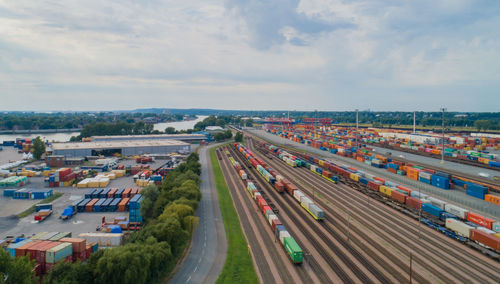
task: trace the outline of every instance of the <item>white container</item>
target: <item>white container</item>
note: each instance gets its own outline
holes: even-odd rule
[[[446,204],[444,210],[449,213],[453,214],[459,217],[460,218],[465,220],[467,216],[468,212],[468,210],[452,204]]]
[[[258,196],[260,196],[262,195],[258,192],[254,194],[254,199],[256,200]]]
[[[301,197],[301,205],[308,209],[310,204],[314,203],[306,196],[302,196],[304,197]]]
[[[443,210],[445,210],[445,206],[447,203],[439,199],[432,197],[428,197],[429,202],[430,200],[431,205],[433,205]]]
[[[288,231],[282,230],[284,231],[280,231],[279,238],[281,243],[284,244],[284,239],[288,237],[291,237]]]
[[[123,238],[123,233],[82,233],[78,235],[79,236],[77,237],[86,239],[86,243],[94,242],[98,243],[99,247],[114,247],[119,246],[122,244]]]
[[[497,232],[500,232],[500,222],[494,222],[492,225],[493,230]]]
[[[306,196],[299,190],[295,190],[294,193],[294,197],[299,203],[301,202],[301,198],[304,196]]]
[[[487,229],[487,228],[480,226],[475,229],[477,229],[482,231],[488,234],[492,235],[496,233],[495,231]]]
[[[273,214],[272,214],[270,214],[268,218],[268,221],[271,226],[272,226],[273,219],[274,220],[279,218],[275,215]]]
[[[473,227],[468,225],[458,220],[454,219],[448,218],[445,225],[446,227],[447,228],[458,233],[463,236],[467,238],[470,238],[470,232],[475,228]]]
[[[284,178],[280,175],[276,175],[276,177],[275,177],[278,182],[281,182]]]

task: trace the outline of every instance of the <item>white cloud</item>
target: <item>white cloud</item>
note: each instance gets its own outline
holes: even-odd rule
[[[394,109],[411,109],[416,103],[423,109],[434,110],[436,97],[459,110],[497,110],[499,89],[500,39],[496,27],[500,26],[500,4],[491,0],[480,4],[475,1],[431,1],[361,0],[348,2],[339,0],[282,0],[271,2],[261,0],[193,1],[52,1],[19,1],[0,2],[0,95],[4,103],[0,109],[92,109],[133,108],[137,106],[200,107],[243,109]],[[470,104],[467,100],[473,93],[476,103]],[[390,107],[383,101],[391,101]]]

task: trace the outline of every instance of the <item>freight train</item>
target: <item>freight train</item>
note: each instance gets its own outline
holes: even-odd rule
[[[359,171],[355,168],[344,165],[339,165],[319,159],[307,154],[303,155],[305,161],[304,166],[309,168],[316,173],[320,173],[328,170],[350,181],[355,182],[372,191],[381,197],[390,201],[415,213],[421,213],[424,218],[420,218],[421,221],[429,226],[439,230],[449,236],[464,242],[474,242],[495,252],[500,254],[500,222],[491,219],[457,206],[419,192],[401,185],[396,184],[381,178]],[[266,143],[260,144],[265,147],[269,147]],[[489,254],[498,257],[498,254]]]
[[[395,160],[385,156],[373,153],[372,149],[363,144],[361,148],[353,147],[349,144],[334,143],[331,141],[321,143],[305,139],[300,135],[292,135],[291,139],[299,143],[303,143],[312,147],[338,155],[351,158],[377,168],[386,168],[389,172],[405,176],[410,179],[419,181],[437,187],[447,190],[454,187],[460,187],[466,190],[466,194],[476,198],[482,199],[488,202],[500,205],[500,196],[489,194],[489,188],[500,193],[500,187],[493,184],[488,184],[476,181],[463,177],[433,170],[416,165]],[[284,137],[289,137],[281,133],[274,133]]]
[[[244,170],[241,169],[239,170],[235,167],[243,181],[246,185],[247,190],[250,194],[252,199],[255,201],[258,206],[260,211],[266,219],[270,226],[277,240],[278,238],[282,246],[290,258],[293,263],[298,264],[302,263],[303,259],[303,253],[300,247],[286,229],[285,227],[279,219],[274,213],[272,209],[259,191],[254,184],[254,183],[247,179],[247,175]]]
[[[242,145],[238,143],[235,143],[234,146],[259,172],[272,186],[280,193],[285,191],[296,200],[297,200],[302,207],[315,219],[319,221],[324,219],[325,215],[323,211],[308,197],[302,192],[298,190],[296,186],[284,178],[275,171],[269,167],[266,163],[257,157],[256,157],[254,153],[246,148]],[[299,193],[295,194],[296,190]]]

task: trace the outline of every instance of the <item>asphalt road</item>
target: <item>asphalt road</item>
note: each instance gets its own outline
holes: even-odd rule
[[[202,182],[200,187],[202,194],[202,199],[195,215],[199,217],[199,224],[194,233],[191,249],[183,264],[172,278],[169,283],[177,284],[186,283],[214,283],[222,270],[225,261],[227,248],[227,241],[220,209],[208,150],[213,147],[217,146],[217,144],[209,147],[203,147],[199,149],[200,160],[202,167],[202,172],[201,176]]]

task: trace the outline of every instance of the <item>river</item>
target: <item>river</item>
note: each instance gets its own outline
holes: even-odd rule
[[[73,136],[77,136],[81,133],[77,132],[68,132],[66,133],[47,133],[15,134],[4,134],[0,135],[0,144],[4,141],[12,141],[17,139],[15,138],[35,138],[39,135],[44,141],[47,140],[51,142],[67,142]],[[203,120],[209,116],[200,116],[193,120],[175,122],[161,123],[154,124],[154,129],[158,130],[163,132],[167,127],[173,127],[177,130],[183,130],[192,129],[196,123]]]

